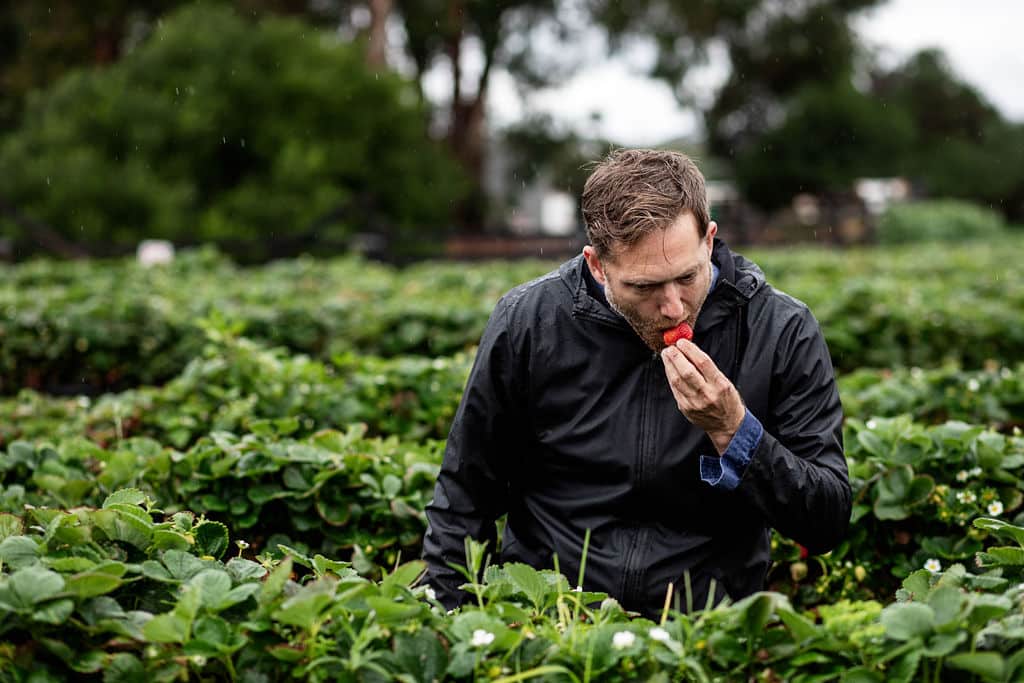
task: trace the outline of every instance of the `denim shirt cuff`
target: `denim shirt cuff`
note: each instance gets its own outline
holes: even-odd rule
[[[700,471],[701,479],[710,485],[727,490],[733,490],[737,488],[758,444],[763,436],[763,426],[748,409],[738,430],[724,453],[720,456],[700,456]]]

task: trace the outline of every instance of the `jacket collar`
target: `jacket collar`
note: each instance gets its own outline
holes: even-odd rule
[[[740,306],[744,306],[765,283],[764,274],[757,265],[741,256],[733,253],[721,239],[715,238],[713,246],[712,259],[719,269],[718,282],[708,297],[698,318],[696,331],[708,330],[731,317]],[[608,306],[599,292],[591,291],[585,271],[588,267],[581,253],[560,266],[560,277],[573,295],[573,315],[620,327],[629,327],[628,323]]]

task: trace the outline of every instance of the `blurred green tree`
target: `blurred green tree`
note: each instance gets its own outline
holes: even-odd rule
[[[762,132],[756,144],[745,145],[734,160],[734,170],[738,184],[743,187],[747,198],[760,206],[774,208],[786,205],[797,193],[838,196],[851,191],[855,179],[866,176],[888,176],[897,174],[914,141],[913,123],[908,113],[898,107],[890,107],[842,82],[807,86],[790,98],[784,118],[774,127]]]
[[[113,63],[142,36],[161,14],[181,4],[183,0],[103,0],[86,4],[75,0],[49,0],[45,3],[20,0],[0,0],[0,131],[14,127],[20,119],[25,99],[30,91],[47,87],[69,70],[86,65],[101,65]]]
[[[194,6],[172,13],[129,58],[105,69],[72,72],[49,90],[30,97],[24,124],[0,146],[0,199],[29,222],[0,217],[24,239],[30,238],[31,222],[46,224],[64,240],[117,250],[132,246],[142,237],[162,237],[184,242],[215,240],[260,249],[253,257],[269,257],[287,247],[325,241],[341,244],[358,230],[384,232],[394,241],[426,241],[448,228],[451,205],[463,196],[466,181],[454,162],[425,135],[425,113],[410,83],[393,74],[371,71],[358,49],[296,20],[273,18],[251,21],[222,6]]]
[[[967,199],[995,207],[1012,219],[1024,219],[1024,126],[1010,123],[971,85],[963,81],[955,74],[941,51],[930,49],[915,54],[892,70],[875,69],[872,75],[871,93],[873,98],[893,111],[902,111],[911,121],[914,133],[912,145],[904,150],[900,172],[917,180],[928,195]]]

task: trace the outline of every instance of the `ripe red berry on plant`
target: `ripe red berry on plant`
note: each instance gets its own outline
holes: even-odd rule
[[[666,346],[672,346],[680,339],[692,340],[693,335],[693,331],[690,325],[684,321],[676,327],[666,331],[663,334],[663,339]]]

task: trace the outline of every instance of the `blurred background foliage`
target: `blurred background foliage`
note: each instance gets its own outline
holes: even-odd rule
[[[212,0],[201,2],[110,0],[99,2],[0,0],[0,234],[15,258],[42,251],[66,256],[123,254],[145,238],[166,238],[182,246],[211,241],[246,261],[305,252],[332,253],[357,246],[368,233],[393,257],[438,254],[446,236],[505,231],[519,186],[538,181],[576,197],[587,174],[585,163],[603,155],[616,141],[591,138],[527,108],[521,120],[500,129],[488,123],[486,97],[496,73],[507,74],[524,94],[564,81],[583,64],[580,36],[597,30],[613,54],[643,43],[656,51],[649,75],[670,85],[679,103],[700,113],[703,138],[664,142],[698,157],[710,178],[730,182],[749,211],[730,218],[756,224],[806,193],[829,205],[847,202],[860,178],[904,178],[915,196],[953,198],[986,207],[1013,223],[1024,220],[1024,125],[1007,120],[974,87],[957,76],[940,50],[921,51],[892,68],[882,67],[852,29],[852,18],[885,0],[721,0],[697,3],[680,0]],[[691,75],[709,62],[714,46],[724,48],[731,70],[714,91],[696,87]],[[440,69],[447,74],[447,96],[427,97],[427,83]],[[757,231],[740,230],[735,237],[758,242]],[[925,224],[920,237],[940,238]]]

